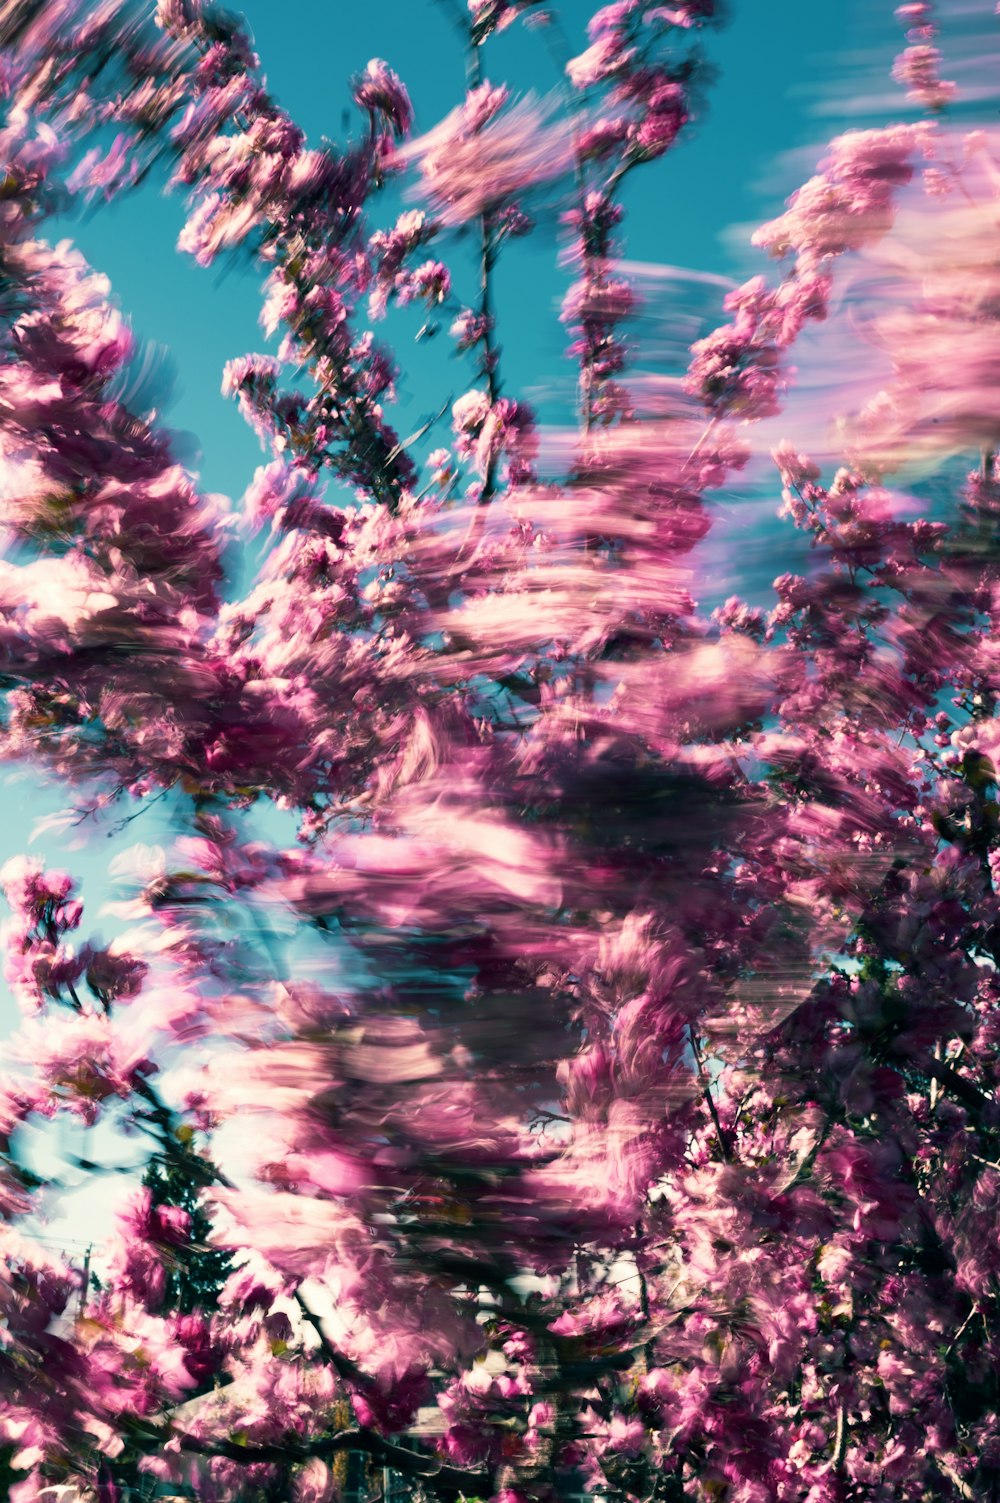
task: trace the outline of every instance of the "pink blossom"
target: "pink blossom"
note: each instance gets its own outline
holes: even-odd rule
[[[545,109],[530,98],[508,106],[505,92],[485,83],[470,93],[464,105],[451,112],[436,128],[398,153],[399,161],[418,165],[424,187],[444,224],[459,225],[485,211],[493,211],[526,188],[563,175],[572,161],[572,136],[566,125],[549,121]]]
[[[383,115],[398,138],[405,135],[412,124],[413,111],[406,89],[397,75],[380,59],[374,59],[369,62],[365,71],[354,84],[353,91],[356,102],[365,110]]]
[[[907,88],[907,97],[921,103],[931,109],[941,109],[956,93],[957,85],[940,78],[939,65],[941,61],[941,54],[935,46],[925,45],[910,45],[897,59],[893,68],[893,79]]]
[[[987,1493],[1000,1462],[995,1396],[1000,1022],[1000,719],[994,136],[919,123],[843,134],[762,241],[785,266],[722,293],[719,278],[640,274],[628,261],[621,181],[674,146],[702,94],[694,35],[715,13],[711,0],[601,5],[569,73],[594,99],[537,103],[480,80],[481,44],[534,6],[499,0],[457,7],[469,44],[469,95],[426,141],[395,150],[412,114],[402,84],[377,62],[353,86],[368,123],[344,145],[313,147],[271,93],[243,23],[196,0],[160,0],[154,25],[129,7],[59,0],[1,20],[5,104],[0,386],[2,745],[7,760],[71,787],[74,808],[42,835],[158,829],[111,870],[110,937],[87,933],[98,882],[20,858],[6,866],[5,974],[29,1019],[6,1048],[0,1103],[0,1446],[22,1503],[62,1489],[114,1503],[147,1471],[162,1491],[223,1502],[281,1494],[326,1503],[365,1458],[437,1498],[709,1496],[735,1503],[950,1503]],[[264,321],[279,353],[232,358],[223,385],[268,451],[243,500],[250,523],[272,522],[241,569],[229,506],[197,490],[131,371],[135,346],[108,287],[70,247],[41,240],[69,162],[110,196],[163,163],[193,202],[184,242],[206,264],[225,249],[266,276]],[[540,190],[565,174],[572,202],[541,207],[536,230],[565,226],[572,383],[526,402],[508,282],[495,272]],[[416,298],[447,313],[477,384],[417,397],[419,422],[396,425],[395,386],[435,376],[377,341],[364,319]],[[126,1159],[148,1175],[91,1261],[43,1253],[60,1192]],[[937,28],[925,5],[903,7],[905,83],[937,109]],[[431,204],[373,229],[389,172],[413,166]],[[83,1141],[33,1135],[65,1112],[97,1129]],[[723,301],[724,323],[706,333],[698,294]],[[643,371],[651,331],[668,369]],[[796,358],[804,385],[786,408]]]

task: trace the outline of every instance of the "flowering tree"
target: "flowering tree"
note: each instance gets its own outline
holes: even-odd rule
[[[84,810],[174,796],[187,825],[169,852],[133,855],[126,931],[108,944],[75,942],[85,912],[72,877],[19,857],[5,867],[7,979],[26,1017],[5,1055],[2,1102],[0,1452],[13,1503],[74,1491],[107,1503],[135,1493],[326,1503],[364,1464],[392,1470],[427,1498],[802,1501],[995,1498],[999,1474],[1000,935],[995,626],[1000,609],[996,136],[954,127],[929,4],[900,6],[911,123],[844,134],[758,242],[779,264],[727,297],[728,322],[694,345],[685,375],[626,375],[637,292],[622,271],[621,181],[674,148],[701,102],[703,32],[717,16],[714,0],[621,0],[597,10],[551,101],[521,97],[488,79],[491,38],[506,26],[535,25],[560,46],[556,17],[532,0],[448,4],[467,50],[466,94],[437,126],[417,136],[405,84],[378,60],[353,82],[360,126],[345,145],[313,148],[267,90],[242,23],[200,0],[136,4],[9,0],[0,9],[4,111],[0,205],[0,440],[4,464],[3,751],[66,781]],[[103,278],[42,230],[60,206],[124,193],[153,174],[190,195],[181,249],[203,264],[238,253],[267,271],[263,322],[279,353],[234,357],[223,380],[270,455],[243,496],[236,523],[266,536],[258,576],[240,597],[222,568],[234,518],[223,499],[203,495],[128,377],[134,342]],[[733,597],[707,617],[695,602],[718,493],[769,449],[792,377],[787,352],[842,296],[852,267],[871,382],[821,455],[775,440],[772,475],[804,572],[780,574],[766,605]],[[32,1236],[43,1185],[24,1167],[23,1130],[58,1113],[143,1136],[153,1166],[125,1211],[94,1286]],[[560,205],[576,418],[547,426],[504,383],[494,271],[508,241],[550,222]],[[408,439],[391,426],[396,364],[371,326],[409,302],[447,318],[471,388]],[[265,839],[253,813],[271,805],[296,821],[298,841]],[[212,1064],[184,1079],[184,1053],[209,1040]],[[376,213],[401,183],[413,194],[392,224]]]

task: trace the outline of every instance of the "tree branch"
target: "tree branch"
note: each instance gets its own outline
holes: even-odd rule
[[[294,1298],[304,1318],[312,1327],[318,1336],[321,1350],[325,1358],[341,1378],[358,1386],[364,1386],[365,1376],[350,1359],[341,1354],[330,1342],[322,1326],[320,1318],[310,1307],[299,1289],[297,1289]]]
[[[715,1129],[723,1159],[728,1163],[732,1162],[732,1152],[718,1114],[717,1107],[711,1092],[711,1086],[705,1073],[693,1026],[689,1025],[689,1037],[703,1096],[707,1104]]]
[[[929,1055],[915,1062],[918,1068],[973,1111],[979,1113],[994,1105],[993,1100],[971,1082],[944,1063]]]
[[[317,1457],[321,1458],[352,1450],[366,1454],[399,1472],[419,1479],[439,1495],[480,1494],[492,1491],[493,1479],[488,1469],[465,1469],[442,1462],[440,1458],[415,1451],[383,1438],[370,1430],[359,1428],[319,1437],[305,1444],[293,1441],[256,1446],[221,1440],[213,1443],[183,1432],[174,1437],[182,1451],[210,1457],[223,1457],[241,1464],[293,1464]]]

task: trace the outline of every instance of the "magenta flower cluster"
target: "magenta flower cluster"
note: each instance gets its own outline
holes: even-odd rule
[[[1,754],[67,786],[77,821],[129,823],[160,799],[179,820],[166,848],[136,844],[114,856],[113,937],[97,939],[74,876],[17,855],[2,868],[4,977],[22,1015],[0,1071],[0,1474],[13,1503],[185,1496],[220,1503],[374,1498],[390,1476],[414,1498],[502,1503],[963,1503],[995,1497],[1000,1469],[1000,482],[999,134],[943,75],[950,9],[900,5],[903,50],[891,69],[906,119],[839,134],[782,214],[753,237],[778,266],[727,292],[721,326],[691,344],[683,372],[643,369],[643,311],[657,295],[626,262],[622,183],[681,146],[702,105],[713,0],[616,0],[596,11],[544,99],[487,77],[498,33],[562,37],[553,9],[534,0],[445,0],[467,51],[465,92],[438,124],[418,128],[405,82],[377,58],[354,74],[347,142],[313,147],[268,89],[247,28],[208,0],[13,0],[0,7],[0,622]],[[68,203],[102,205],[158,175],[188,197],[180,249],[202,265],[239,254],[265,274],[261,324],[274,352],[234,353],[220,378],[265,451],[239,503],[204,494],[133,379],[138,346],[106,280],[45,226]],[[515,240],[556,230],[573,420],[508,387],[517,322],[498,296],[496,266]],[[87,1266],[39,1230],[66,1183],[111,1168],[120,1143],[142,1144],[146,1173]],[[381,337],[416,309],[464,373],[406,438],[392,416],[401,362]],[[800,440],[792,350],[846,331],[852,376]],[[755,485],[769,503],[774,584],[742,595],[726,500]],[[32,1130],[64,1123],[65,1172],[30,1167]],[[253,535],[260,567],[245,590],[225,577],[234,537]]]

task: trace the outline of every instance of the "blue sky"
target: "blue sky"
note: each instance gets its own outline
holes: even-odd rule
[[[749,244],[749,228],[779,211],[785,197],[809,171],[829,135],[861,120],[836,108],[836,90],[847,81],[849,94],[884,79],[900,38],[891,5],[858,0],[731,0],[729,26],[706,34],[705,47],[720,76],[710,92],[708,113],[678,149],[625,184],[627,255],[635,261],[673,264],[740,279],[767,267]],[[171,372],[173,392],[164,420],[190,436],[188,448],[205,487],[238,498],[264,455],[235,408],[219,391],[225,361],[266,344],[258,325],[261,275],[234,261],[205,271],[174,250],[184,213],[183,201],[152,182],[130,198],[53,228],[75,239],[93,265],[107,274],[135,329]],[[351,106],[349,80],[373,56],[383,56],[405,78],[416,107],[418,131],[432,126],[461,95],[464,62],[444,5],[431,0],[385,0],[381,5],[349,6],[342,0],[297,0],[293,9],[270,0],[249,0],[244,6],[271,89],[313,140],[342,137]],[[507,390],[533,396],[565,378],[560,355],[566,341],[556,313],[567,282],[548,236],[541,234],[510,255],[497,280]],[[401,432],[472,382],[470,372],[441,352],[409,343],[418,321],[404,317],[385,327],[403,365],[418,354],[416,372],[400,382]],[[541,32],[516,26],[487,48],[486,76],[545,93],[557,84],[557,69]],[[62,790],[40,788],[33,770],[15,771],[0,832],[0,859],[26,849],[34,821],[68,803]],[[65,835],[37,839],[31,848],[99,883],[115,841],[100,831],[76,854]],[[573,51],[582,49],[590,3],[569,0],[558,7],[566,40]],[[126,839],[152,840],[158,831],[156,811],[128,830]],[[449,256],[457,277],[473,275],[470,253],[458,244]],[[700,297],[708,310],[718,294],[711,289]],[[85,826],[71,836],[76,846],[88,832]]]
[[[708,117],[664,161],[639,173],[625,186],[629,256],[740,277],[758,268],[760,257],[747,246],[749,226],[774,213],[810,165],[811,152],[799,162],[787,158],[853,122],[846,116],[817,116],[839,78],[858,75],[871,58],[887,70],[900,38],[890,5],[854,0],[731,0],[732,20],[723,31],[706,33],[706,50],[721,74],[710,94]],[[140,336],[172,352],[178,395],[167,416],[172,425],[197,435],[205,487],[239,494],[260,458],[256,441],[218,389],[225,360],[264,344],[257,324],[260,276],[228,265],[205,271],[174,251],[184,206],[152,186],[67,228],[96,267],[106,272]],[[311,138],[342,136],[343,118],[351,103],[347,80],[377,54],[403,75],[415,102],[418,131],[432,125],[461,96],[462,55],[443,8],[432,0],[385,0],[381,5],[349,6],[342,0],[297,0],[294,9],[269,0],[243,3],[270,87]],[[555,315],[565,282],[542,235],[499,289],[511,388],[556,374],[564,340]],[[488,46],[486,75],[543,91],[556,86],[557,73],[541,33],[516,26]],[[580,0],[560,5],[566,37],[579,51],[590,6]],[[403,389],[417,407],[421,394]]]
[[[677,150],[625,183],[627,254],[633,261],[666,263],[741,279],[767,267],[749,244],[750,227],[780,210],[784,198],[811,169],[825,139],[859,119],[836,109],[837,85],[884,80],[900,39],[890,3],[848,0],[731,0],[729,26],[705,34],[705,47],[720,76],[710,92],[708,113]],[[233,356],[267,347],[258,325],[261,275],[234,261],[205,270],[174,250],[184,213],[183,201],[153,182],[131,197],[52,230],[73,237],[94,266],[106,273],[134,328],[172,375],[173,394],[164,420],[189,436],[187,449],[206,489],[238,497],[265,456],[235,407],[220,395],[221,368]],[[294,8],[269,0],[245,0],[244,7],[271,90],[314,139],[342,137],[351,104],[348,80],[373,56],[383,56],[405,78],[416,106],[418,131],[432,126],[461,96],[463,72],[462,52],[443,5],[433,0],[390,0],[358,7],[341,0],[297,0]],[[566,340],[556,313],[567,284],[549,237],[543,233],[513,250],[499,270],[497,296],[504,349],[502,370],[508,392],[533,397],[566,379],[560,356]],[[406,315],[384,327],[404,366],[415,355],[415,371],[400,382],[399,428],[404,434],[445,399],[472,384],[470,371],[439,348],[409,344],[419,320]],[[487,47],[486,76],[545,93],[557,84],[557,69],[542,34],[516,25]],[[60,790],[42,790],[31,770],[17,775],[0,832],[0,859],[25,848],[34,820],[68,802]],[[581,50],[591,3],[568,0],[557,7],[571,51]],[[89,880],[99,879],[110,853],[104,830],[73,863]],[[460,291],[463,265],[472,287],[472,254],[460,245],[448,249]],[[37,840],[32,849],[66,864],[66,837]],[[153,839],[157,816],[151,813],[127,838]],[[707,312],[722,293],[711,288],[699,295]]]
[[[733,0],[727,29],[706,34],[705,47],[719,71],[706,118],[668,159],[633,176],[625,195],[628,257],[739,278],[767,268],[749,245],[749,228],[779,211],[785,196],[809,173],[825,139],[847,126],[867,122],[837,109],[836,81],[884,79],[900,40],[891,5],[863,0]],[[261,274],[228,264],[206,271],[174,250],[184,206],[153,183],[131,198],[56,229],[74,238],[92,264],[107,274],[138,335],[162,355],[173,374],[174,394],[164,420],[186,434],[205,488],[238,498],[263,457],[257,442],[220,390],[222,367],[233,356],[267,347],[257,323]],[[357,7],[342,0],[243,0],[271,90],[312,138],[343,136],[349,77],[380,55],[404,77],[416,106],[418,131],[431,127],[461,96],[464,61],[443,7],[430,0],[388,0]],[[567,280],[557,263],[551,237],[541,234],[501,267],[497,291],[505,383],[511,394],[538,393],[559,379],[565,336],[556,314]],[[88,831],[44,835],[28,846],[34,821],[70,802],[64,790],[40,787],[31,769],[9,772],[0,835],[0,860],[27,848],[83,877],[91,925],[110,933],[97,911],[107,896],[106,865],[121,845],[164,838],[167,824],[156,809],[118,838],[97,830],[83,849],[72,849]],[[545,93],[557,85],[557,71],[540,32],[516,27],[489,46],[486,76]],[[422,347],[415,374],[401,382],[401,432],[472,383],[471,372]],[[558,7],[573,52],[582,50],[589,4],[573,0]],[[385,327],[405,369],[415,320]],[[472,287],[471,253],[459,244],[448,257],[458,277],[465,266]],[[12,1003],[0,996],[0,1033],[14,1022]]]

